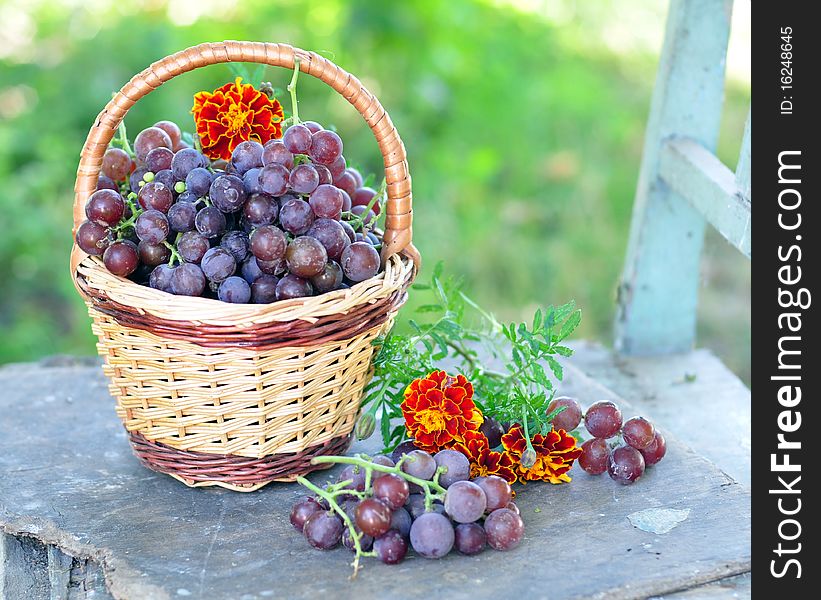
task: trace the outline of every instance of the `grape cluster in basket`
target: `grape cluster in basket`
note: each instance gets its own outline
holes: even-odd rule
[[[380,269],[381,238],[373,229],[380,212],[380,193],[364,184],[359,171],[347,167],[341,137],[313,121],[292,124],[280,139],[272,139],[263,145],[255,141],[243,141],[236,146],[229,161],[213,161],[181,140],[179,126],[164,120],[136,135],[132,149],[121,129],[120,147],[110,147],[104,154],[97,190],[89,197],[85,209],[87,219],[76,232],[76,244],[87,254],[100,256],[109,272],[176,295],[213,297],[232,303],[263,303],[315,295],[347,287],[375,276]]]
[[[291,508],[290,521],[297,530],[302,532],[310,545],[322,550],[334,548],[340,543],[355,553],[354,570],[358,569],[360,556],[375,556],[385,564],[394,564],[403,560],[409,548],[423,558],[438,559],[455,549],[461,554],[473,555],[483,551],[487,545],[496,550],[510,550],[520,543],[524,534],[524,524],[514,503],[511,486],[503,479],[493,475],[471,479],[468,458],[454,450],[442,450],[433,456],[415,448],[412,443],[403,443],[390,456],[320,457],[314,462],[347,463],[335,483],[321,489],[300,477],[299,482],[315,492],[315,496],[302,498]]]
[[[666,455],[666,440],[650,421],[640,416],[623,421],[622,413],[615,403],[608,401],[600,401],[590,406],[584,415],[577,400],[567,397],[561,397],[553,400],[548,408],[548,412],[562,408],[553,421],[554,427],[572,431],[576,429],[584,419],[586,431],[594,437],[581,444],[583,452],[579,459],[579,466],[589,474],[598,475],[607,471],[612,479],[624,485],[631,484],[644,474],[645,468],[657,464]],[[621,438],[622,443],[611,443],[607,440]]]

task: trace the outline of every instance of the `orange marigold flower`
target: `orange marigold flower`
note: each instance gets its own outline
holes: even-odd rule
[[[192,112],[203,152],[208,158],[230,160],[233,151],[240,142],[254,140],[264,144],[272,138],[280,138],[282,134],[283,109],[278,100],[272,99],[249,84],[241,84],[241,78],[237,77],[234,83],[228,83],[211,92],[203,91],[195,94]]]
[[[516,460],[506,452],[498,452],[490,449],[487,437],[479,431],[467,431],[462,441],[453,442],[450,448],[458,451],[465,455],[470,461],[470,474],[471,478],[482,476],[495,475],[503,478],[511,484],[515,483],[517,479],[516,470]]]
[[[532,437],[531,442],[536,454],[535,464],[527,470],[519,463],[516,470],[520,481],[548,481],[554,484],[572,481],[567,472],[572,466],[574,461],[582,454],[582,449],[576,446],[575,438],[562,429],[557,430],[553,429],[546,435],[537,434]],[[520,459],[527,446],[521,425],[515,424],[502,438],[503,447],[514,459]]]
[[[478,430],[483,420],[482,415],[473,402],[473,386],[463,375],[449,376],[445,371],[436,371],[423,378],[414,380],[406,389],[401,407],[405,420],[405,425],[409,436],[413,438],[416,446],[430,452],[435,452],[443,448],[449,443],[463,439],[465,432]]]

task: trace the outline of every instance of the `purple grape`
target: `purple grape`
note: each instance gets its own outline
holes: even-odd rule
[[[139,263],[139,258],[136,246],[133,242],[127,241],[118,241],[108,246],[103,253],[103,261],[107,269],[115,275],[126,277],[135,271]]]
[[[278,213],[278,203],[274,198],[264,193],[250,195],[243,208],[243,216],[249,223],[255,227],[259,227],[272,224],[276,220]]]
[[[98,176],[97,183],[94,190],[108,189],[119,192],[119,186],[114,180],[107,176],[102,174]],[[142,177],[142,175],[139,176]]]
[[[263,165],[267,166],[271,164],[280,164],[284,166],[289,170],[293,168],[294,164],[294,159],[293,154],[288,150],[280,139],[273,139],[266,143],[264,147],[262,158]]]
[[[252,254],[242,263],[241,270],[242,277],[250,284],[252,284],[260,277],[264,274],[258,265],[257,259]]]
[[[455,533],[450,521],[446,516],[433,512],[429,512],[419,516],[413,523],[410,532],[410,540],[412,548],[421,556],[427,558],[440,558],[449,553],[453,546],[455,539]]]
[[[446,489],[456,482],[470,479],[470,464],[468,459],[461,453],[457,451],[448,449],[444,449],[435,454],[433,458],[438,468],[445,467],[445,471],[439,475],[439,483]]]
[[[350,167],[345,170],[353,179],[355,184],[355,188],[363,187],[364,181],[363,177],[359,171],[356,168]]]
[[[170,150],[173,146],[171,139],[165,131],[156,127],[149,127],[138,134],[134,140],[133,148],[136,158],[139,163],[145,163],[147,156],[151,150],[160,147],[164,147]]]
[[[94,192],[89,198],[85,206],[85,213],[88,220],[103,226],[116,226],[123,217],[125,210],[125,203],[122,197],[118,192],[107,189],[102,189]]]
[[[251,302],[258,304],[267,304],[276,301],[276,287],[280,279],[274,275],[264,274],[260,274],[251,285]],[[243,263],[243,272],[245,268],[245,263]],[[252,256],[249,260],[255,260]]]
[[[146,167],[155,174],[160,171],[170,169],[172,160],[174,155],[171,149],[164,147],[157,147],[148,152],[145,162]]]
[[[232,154],[231,163],[238,174],[243,174],[252,168],[261,167],[262,163],[263,146],[258,141],[249,140],[241,142],[237,145]]]
[[[342,175],[345,170],[347,166],[345,157],[341,155],[331,163],[327,167],[333,179],[337,178]]]
[[[278,228],[272,225],[267,225],[255,229],[250,236],[250,249],[253,255],[260,260],[269,261],[278,260],[284,257],[287,247],[287,240],[285,234]]]
[[[295,239],[288,245],[285,256],[288,268],[290,272],[305,279],[310,278],[322,272],[328,260],[327,252],[320,242],[312,237],[304,236]]]
[[[185,180],[186,191],[193,193],[198,198],[205,196],[208,194],[213,181],[212,173],[206,169],[201,167],[197,167],[188,173]]]
[[[356,525],[361,531],[370,536],[377,537],[382,535],[389,530],[391,521],[392,513],[391,508],[379,499],[374,497],[364,499],[359,502],[355,510],[355,521]]]
[[[482,424],[478,430],[487,437],[489,446],[491,448],[495,448],[501,444],[501,438],[506,432],[505,430],[497,420],[490,416],[485,416]]]
[[[259,176],[259,186],[262,191],[272,196],[282,196],[286,192],[289,180],[289,170],[284,166],[277,163],[273,163],[261,169]]]
[[[233,175],[221,175],[214,179],[209,190],[209,197],[216,208],[225,213],[235,212],[241,208],[246,199],[243,183],[240,178]]]
[[[374,542],[374,538],[371,536],[363,533],[357,529],[357,533],[359,536],[359,542],[361,550],[365,552],[370,551]],[[343,531],[341,542],[342,540],[342,545],[352,551],[355,551],[355,544],[349,528],[346,527]]]
[[[279,218],[281,226],[287,231],[295,235],[301,235],[307,232],[315,220],[315,216],[309,204],[301,199],[291,199],[282,204],[279,213]]]
[[[373,246],[365,242],[353,242],[342,252],[340,264],[346,277],[352,281],[356,282],[360,282],[375,276],[378,272],[380,267],[380,259],[379,254]]]
[[[404,537],[408,537],[412,523],[412,519],[410,514],[404,507],[400,507],[393,511],[392,515],[390,528],[399,532]]]
[[[373,546],[375,552],[380,561],[386,564],[397,564],[403,560],[407,552],[408,546],[407,540],[398,532],[394,530],[390,530],[374,541]]]
[[[150,209],[139,215],[135,223],[135,232],[140,240],[152,244],[159,244],[165,240],[169,233],[170,228],[167,216],[158,210]]]
[[[289,274],[281,278],[276,289],[277,300],[283,300],[310,296],[314,293],[310,282],[291,274]]]
[[[248,235],[241,231],[232,230],[224,234],[220,242],[220,246],[230,252],[238,265],[248,256],[250,243]]]
[[[653,442],[649,445],[640,451],[645,461],[645,466],[648,467],[653,466],[663,459],[666,453],[666,441],[663,435],[656,429]]]
[[[115,182],[124,181],[131,170],[132,166],[132,159],[123,149],[117,148],[108,148],[104,154],[101,167],[101,171],[103,175]]]
[[[147,168],[143,166],[139,166],[129,176],[129,186],[130,190],[136,193],[140,192],[141,188],[145,183],[143,179],[144,175],[149,172]],[[116,183],[112,189],[117,189]]]
[[[394,474],[383,474],[375,478],[372,483],[373,497],[381,501],[392,510],[396,510],[404,505],[410,495],[409,488],[407,481],[398,475]]]
[[[149,267],[155,267],[168,261],[171,255],[171,250],[162,243],[156,244],[149,243],[145,241],[140,241],[138,245],[138,253],[140,262]]]
[[[200,263],[204,255],[210,247],[209,240],[196,231],[190,231],[182,234],[177,243],[177,248],[180,255],[187,263]]]
[[[580,467],[589,474],[594,475],[600,475],[606,471],[610,458],[610,449],[606,440],[602,438],[593,438],[584,442],[581,447],[582,453],[578,459]]]
[[[261,168],[251,168],[243,176],[243,185],[246,195],[261,193],[263,192],[260,181]]]
[[[445,511],[455,521],[461,523],[470,523],[478,520],[483,516],[487,507],[487,498],[482,488],[473,482],[465,480],[453,482],[448,488],[445,497]]]
[[[311,195],[309,199],[309,203],[314,212],[317,217],[325,217],[331,219],[338,219],[341,214],[343,205],[343,199],[341,191],[333,185],[322,184],[317,187]]]
[[[342,520],[331,511],[322,510],[314,513],[304,522],[303,532],[310,545],[315,548],[324,550],[333,548],[340,542],[344,526]]]
[[[575,430],[580,424],[582,416],[581,407],[576,399],[568,397],[562,396],[553,399],[548,406],[546,410],[547,414],[549,414],[558,408],[564,408],[561,412],[553,418],[552,425],[556,430],[563,429],[568,432]]]
[[[98,256],[102,255],[109,244],[109,239],[108,237],[109,229],[96,223],[89,221],[85,221],[78,229],[75,238],[77,245],[85,252],[90,255]]]
[[[318,502],[313,498],[309,497],[305,497],[293,505],[290,515],[290,522],[296,530],[302,532],[306,521],[313,514],[322,510],[322,508]]]
[[[311,164],[305,163],[294,167],[290,172],[288,183],[289,187],[295,192],[299,194],[309,194],[313,192],[319,184],[319,176],[317,172]]]
[[[655,434],[654,426],[647,420],[642,417],[635,417],[624,422],[622,429],[622,435],[625,443],[639,450],[643,450],[653,443]]]
[[[166,214],[174,202],[173,194],[170,189],[164,186],[163,184],[155,181],[144,184],[138,195],[139,203],[144,209],[154,209]]]
[[[223,234],[226,230],[227,224],[225,216],[216,206],[207,206],[199,210],[195,218],[195,225],[198,232],[205,237],[211,239],[215,238]]]
[[[177,232],[186,232],[194,230],[197,211],[196,207],[191,202],[179,201],[170,207],[167,216],[171,230]]]
[[[171,292],[171,281],[174,269],[174,268],[166,264],[160,264],[152,270],[149,279],[149,287],[166,292]]]
[[[326,130],[322,130],[312,135],[309,151],[311,159],[321,164],[327,165],[331,164],[342,154],[343,148],[343,144],[339,135],[332,131]]]
[[[319,185],[328,185],[332,184],[333,179],[329,169],[325,166],[317,163],[312,163],[317,172],[319,177]]]
[[[342,174],[334,178],[334,185],[348,194],[349,198],[353,196],[357,187],[357,183],[353,176],[349,173],[350,169],[346,169]]]
[[[454,545],[457,551],[465,555],[474,555],[483,551],[486,545],[487,537],[485,532],[482,526],[476,523],[461,523],[455,527],[455,536]]]
[[[356,233],[353,228],[348,222],[344,221],[339,222],[349,239],[352,244],[356,240]]]
[[[322,130],[323,129],[322,125],[315,121],[303,121],[301,124],[307,128],[312,134]]]
[[[485,494],[487,504],[486,509],[488,513],[498,509],[506,507],[512,501],[512,489],[509,483],[502,478],[494,475],[490,475],[485,477],[475,479],[474,481],[482,490]]]
[[[243,304],[248,303],[251,298],[251,288],[247,282],[242,278],[237,276],[231,276],[220,283],[218,290],[218,299],[224,302]]]
[[[396,464],[400,459],[403,455],[408,454],[413,451],[417,449],[413,441],[404,441],[397,445],[392,452],[390,457],[392,461]]]
[[[350,210],[351,214],[357,217],[362,217],[362,223],[366,226],[371,226],[376,218],[376,216],[373,210],[367,210],[367,207],[363,206],[352,206]],[[366,215],[363,218],[362,215]]]
[[[172,191],[172,194],[176,194],[175,187],[176,181],[173,175],[173,172],[169,169],[164,169],[154,173],[154,181],[163,184],[167,188]]]
[[[401,470],[414,477],[425,480],[430,480],[436,471],[437,467],[436,463],[433,458],[426,452],[417,449],[407,453],[407,457],[402,464]]]
[[[170,288],[172,293],[177,295],[194,296],[201,296],[205,289],[207,282],[202,270],[198,265],[191,263],[185,263],[176,267],[173,271]]]
[[[310,278],[310,281],[317,293],[324,293],[338,289],[343,280],[343,275],[342,270],[338,263],[329,259],[323,270],[318,274]]]
[[[524,535],[524,524],[519,514],[507,508],[503,508],[492,512],[485,520],[484,525],[485,532],[487,536],[487,542],[493,549],[503,551],[510,550],[518,546]]]
[[[208,167],[208,160],[198,151],[191,148],[185,148],[176,152],[173,158],[171,168],[174,176],[177,181],[184,181],[190,171],[198,167]]]
[[[201,267],[202,271],[208,280],[217,283],[221,282],[233,275],[236,269],[236,261],[230,252],[220,247],[217,247],[209,249],[201,259]]]
[[[287,269],[285,259],[277,259],[270,261],[261,260],[257,258],[256,261],[258,266],[262,273],[279,276],[283,275]]]
[[[622,416],[621,412],[613,402],[605,401],[601,401],[596,403],[589,407],[585,415],[585,425],[589,433],[595,437],[607,439],[616,435],[622,427]]]
[[[311,148],[312,140],[312,133],[308,128],[300,124],[295,124],[288,128],[285,132],[282,139],[285,147],[294,154],[308,154]]]
[[[644,473],[645,467],[645,462],[642,454],[636,449],[631,446],[622,446],[615,449],[610,456],[607,469],[610,476],[613,480],[624,485],[630,484],[637,480]]]

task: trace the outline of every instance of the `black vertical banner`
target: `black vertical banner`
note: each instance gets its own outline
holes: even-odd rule
[[[816,425],[820,366],[813,363],[820,354],[813,343],[820,332],[815,312],[818,276],[817,241],[821,218],[814,206],[821,200],[818,114],[821,104],[817,77],[821,43],[821,31],[809,12],[816,4],[804,2],[756,2],[753,23],[753,66],[755,94],[755,145],[752,152],[753,181],[755,192],[753,303],[753,462],[753,589],[763,597],[803,598],[816,593],[814,579],[819,576],[814,559],[818,552],[819,536],[811,524],[816,508],[811,489],[818,486],[818,447],[811,437],[820,435]]]

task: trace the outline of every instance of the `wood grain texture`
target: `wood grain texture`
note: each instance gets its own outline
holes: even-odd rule
[[[672,138],[662,146],[660,155],[659,176],[675,193],[688,201],[725,239],[745,256],[751,259],[751,235],[752,229],[750,200],[741,193],[733,173],[717,157],[694,140],[687,138]]]
[[[590,477],[574,467],[572,483],[564,485],[530,484],[519,488],[517,500],[526,524],[526,538],[519,548],[504,554],[488,550],[475,557],[452,555],[438,562],[413,557],[394,567],[369,560],[356,581],[349,581],[351,554],[343,548],[321,553],[312,549],[287,521],[291,504],[304,493],[297,484],[274,484],[252,494],[239,494],[220,489],[192,490],[171,479],[143,469],[132,455],[97,367],[14,365],[0,369],[0,385],[8,392],[0,398],[0,479],[13,485],[0,485],[0,529],[16,536],[29,536],[78,556],[94,557],[102,566],[114,598],[164,599],[185,596],[214,599],[317,598],[328,594],[365,599],[468,599],[521,597],[531,599],[605,598],[619,600],[665,594],[750,570],[750,492],[670,435],[668,456],[633,486],[619,486],[607,477]],[[689,517],[666,535],[655,535],[632,527],[626,516],[648,508],[690,509]],[[562,392],[576,395],[585,403],[618,396],[570,365]],[[333,471],[310,476],[315,483],[337,474]],[[353,448],[373,452],[376,439]]]

